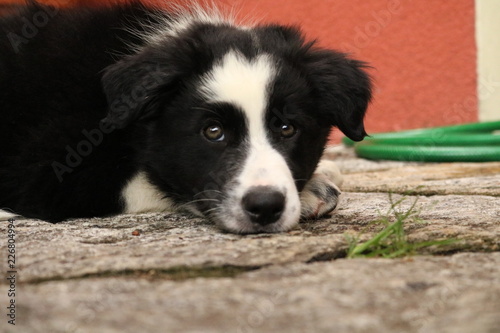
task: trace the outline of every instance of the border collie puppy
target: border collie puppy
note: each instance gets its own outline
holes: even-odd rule
[[[362,121],[371,95],[370,81],[362,63],[337,52],[320,48],[305,40],[297,28],[278,25],[241,26],[214,9],[188,8],[155,9],[133,2],[99,9],[83,8],[58,9],[32,3],[0,18],[0,209],[22,216],[56,222],[72,218],[107,216],[122,213],[160,212],[181,209],[205,216],[224,229],[236,233],[279,232],[291,229],[302,218],[321,216],[333,210],[337,204],[339,175],[331,161],[319,163],[332,125],[358,142],[366,135]]]

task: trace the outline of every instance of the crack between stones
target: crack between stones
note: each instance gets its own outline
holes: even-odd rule
[[[176,281],[184,281],[197,278],[233,278],[244,273],[260,269],[267,265],[255,266],[222,265],[224,266],[179,266],[168,268],[136,269],[128,269],[112,271],[105,271],[93,273],[89,273],[76,276],[65,277],[59,276],[44,278],[34,279],[22,282],[19,284],[30,285],[35,285],[50,282],[77,280],[96,278],[124,278],[145,279],[151,281],[159,280]]]
[[[347,249],[339,249],[341,250],[328,251],[322,252],[315,255],[305,262],[307,264],[318,262],[334,261],[338,259],[343,259],[347,257]]]
[[[375,189],[362,189],[350,188],[352,189],[344,190],[344,193],[389,193],[410,196],[422,196],[426,197],[455,195],[460,196],[484,196],[496,198],[500,197],[500,195],[495,193],[469,193],[465,192],[447,193],[436,190],[421,191],[417,190],[408,190],[404,191],[392,190],[383,189],[379,190]]]

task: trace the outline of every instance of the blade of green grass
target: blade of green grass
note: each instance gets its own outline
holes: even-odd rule
[[[348,249],[347,258],[370,258],[375,257],[394,258],[418,254],[418,250],[428,247],[449,245],[459,241],[455,239],[435,240],[416,243],[409,242],[403,225],[408,222],[416,222],[420,223],[424,222],[419,216],[421,211],[416,207],[418,198],[413,201],[411,205],[407,210],[403,211],[399,209],[401,205],[407,198],[404,196],[395,202],[392,194],[389,194],[390,207],[385,215],[381,215],[379,219],[369,224],[369,226],[375,224],[383,226],[383,229],[377,233],[370,239],[364,242],[359,243],[362,234],[366,233],[366,228],[361,231],[357,236],[345,235],[348,245]],[[391,219],[396,221],[391,223]]]

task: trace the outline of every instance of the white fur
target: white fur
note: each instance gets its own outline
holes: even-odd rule
[[[19,215],[17,215],[0,209],[0,221],[6,221],[17,216]]]
[[[202,84],[201,91],[206,99],[213,102],[228,102],[234,104],[242,109],[245,113],[249,121],[250,131],[263,130],[261,118],[267,104],[268,94],[268,86],[271,80],[275,75],[276,70],[270,56],[265,54],[259,56],[251,61],[249,61],[242,55],[235,51],[231,51],[225,55],[222,59],[202,80]]]
[[[249,154],[237,179],[238,186],[229,193],[229,199],[219,211],[226,217],[222,219],[227,229],[238,232],[254,231],[254,227],[245,215],[241,206],[241,200],[250,188],[256,186],[270,186],[282,192],[286,197],[285,209],[280,219],[275,223],[266,227],[262,227],[262,231],[282,231],[290,228],[297,223],[300,215],[300,201],[293,177],[284,158],[271,145],[267,138],[267,125],[265,121],[265,112],[268,105],[271,84],[277,73],[277,68],[270,55],[263,54],[250,61],[235,51],[231,51],[203,78],[201,90],[208,101],[232,103],[242,110],[247,119],[249,136],[248,140]]]
[[[341,193],[340,188],[343,182],[343,178],[338,167],[333,161],[327,160],[321,160],[311,178],[307,183],[300,195],[301,205],[301,216],[304,218],[317,218],[328,214],[334,210],[338,205],[341,196],[332,196],[327,189],[329,186],[335,188],[339,194]]]
[[[128,213],[130,214],[137,213],[154,212],[171,211],[174,209],[174,205],[171,200],[165,197],[156,187],[151,184],[143,172],[138,172],[128,183],[124,188],[122,192],[122,199],[124,200],[125,206],[124,213]]]
[[[164,43],[166,39],[179,36],[182,32],[196,24],[228,25],[240,29],[248,29],[248,27],[236,22],[236,13],[234,9],[224,11],[213,3],[206,1],[203,4],[198,1],[186,1],[186,4],[170,4],[171,8],[169,17],[164,15],[164,9],[159,8],[157,19],[162,23],[149,26],[144,26],[146,33],[142,33],[141,37],[150,44]]]
[[[314,173],[312,177],[323,177],[334,184],[339,188],[343,185],[343,177],[340,170],[335,162],[331,160],[326,159],[322,159],[318,164]]]
[[[261,137],[257,137],[250,135],[250,140],[251,144],[250,153],[246,161],[243,169],[238,178],[239,186],[230,194],[238,198],[242,198],[251,187],[258,186],[268,186],[273,187],[286,196],[285,208],[281,217],[275,224],[271,225],[269,230],[263,229],[263,231],[285,231],[291,228],[298,222],[300,215],[300,202],[299,197],[292,174],[284,158],[276,150],[271,147],[269,143],[264,143]],[[241,227],[240,222],[232,220],[227,220],[229,229],[233,230]],[[232,206],[233,215],[239,215],[240,206]]]

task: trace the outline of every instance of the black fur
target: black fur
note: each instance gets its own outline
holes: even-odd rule
[[[254,34],[225,25],[195,24],[176,38],[150,45],[129,30],[144,31],[141,22],[155,23],[157,19],[148,9],[137,3],[100,9],[56,9],[35,4],[21,8],[17,13],[0,19],[0,207],[22,215],[55,222],[69,218],[111,215],[122,212],[121,192],[128,180],[139,170],[145,170],[151,182],[167,196],[179,203],[195,200],[212,184],[221,191],[241,167],[238,163],[245,155],[246,125],[239,109],[227,104],[207,105],[197,92],[197,79],[230,50],[237,50],[250,60],[260,53],[268,53],[279,59],[280,73],[273,87],[266,119],[270,125],[269,138],[275,148],[284,155],[300,190],[311,176],[323,151],[331,126],[336,126],[352,139],[361,140],[365,135],[363,117],[370,98],[370,83],[362,64],[336,52],[318,49],[305,41],[297,29],[273,25],[253,28]],[[226,131],[226,143],[217,144],[208,141],[199,133],[215,111]],[[287,121],[299,128],[299,134],[288,140],[282,140],[277,129]],[[209,203],[201,201],[198,207],[202,212],[213,207]],[[130,45],[143,48],[137,53],[130,49]],[[254,38],[259,40],[259,48],[254,47]]]

